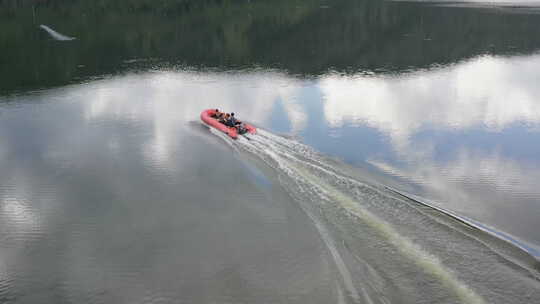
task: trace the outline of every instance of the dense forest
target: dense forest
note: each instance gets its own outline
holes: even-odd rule
[[[107,0],[92,1],[76,0],[0,0],[0,91],[4,93],[41,85],[60,85],[94,76],[120,72],[133,67],[133,62],[146,68],[180,66],[192,68],[243,69],[261,66],[273,68],[302,77],[309,77],[332,71],[348,73],[367,72],[400,72],[455,62],[481,54],[509,54],[533,52],[540,48],[540,37],[531,34],[540,26],[537,17],[514,14],[500,14],[494,9],[446,8],[418,3],[388,2],[376,0],[335,0],[330,2],[311,0]],[[39,27],[42,23],[65,35],[76,37],[74,41],[55,41]]]

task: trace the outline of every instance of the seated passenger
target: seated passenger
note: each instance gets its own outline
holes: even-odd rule
[[[225,124],[230,127],[237,127],[235,126],[241,124],[241,122],[234,117],[234,113],[231,113],[229,118],[226,122]]]
[[[213,113],[211,116],[212,117],[218,119],[224,114],[218,110],[220,109],[215,109],[214,115]]]
[[[227,121],[229,120],[230,116],[228,113],[222,113],[222,114],[219,119],[218,119],[220,123],[227,125]]]

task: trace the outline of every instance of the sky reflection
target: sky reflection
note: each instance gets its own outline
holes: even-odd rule
[[[233,111],[241,118],[278,133],[293,135],[324,153],[341,158],[350,163],[370,168],[393,178],[406,190],[433,200],[444,207],[496,226],[540,244],[540,237],[534,231],[538,217],[540,148],[540,55],[518,57],[501,57],[483,56],[445,67],[402,74],[371,76],[342,76],[331,74],[310,80],[298,79],[282,73],[257,71],[233,73],[159,71],[126,75],[37,93],[21,97],[5,97],[0,127],[0,159],[5,171],[23,168],[26,160],[42,159],[48,163],[45,167],[68,166],[93,167],[101,159],[120,159],[129,154],[139,155],[147,167],[165,176],[184,169],[178,162],[178,153],[200,132],[199,115],[203,109],[216,107],[228,112]],[[9,189],[4,191],[4,199],[17,197]],[[46,106],[49,112],[35,110]],[[39,104],[43,99],[55,102]],[[21,135],[30,140],[20,142]],[[41,113],[33,116],[24,113]]]
[[[28,94],[0,98],[0,234],[2,253],[0,257],[0,278],[10,293],[39,297],[35,302],[87,301],[89,293],[106,302],[118,302],[119,298],[131,303],[151,294],[169,294],[170,300],[181,298],[189,302],[220,302],[219,296],[231,291],[229,286],[220,287],[220,282],[232,282],[238,290],[284,298],[281,292],[266,292],[269,287],[282,292],[294,284],[293,296],[317,290],[317,298],[327,303],[332,286],[327,286],[325,262],[318,249],[306,244],[321,244],[313,229],[294,214],[305,217],[271,176],[263,176],[256,162],[243,162],[218,138],[202,127],[199,118],[201,110],[216,106],[256,120],[268,118],[273,99],[291,99],[282,77],[273,82],[271,74],[225,75],[184,72],[155,72],[127,75]],[[288,231],[308,231],[301,237],[287,239]],[[291,269],[283,259],[300,266]],[[193,288],[193,282],[199,282],[204,288]],[[208,287],[217,295],[208,295]],[[266,302],[288,302],[271,299]],[[242,250],[249,247],[256,251]]]
[[[540,119],[540,88],[536,85],[540,80],[540,56],[521,58],[501,58],[485,56],[445,68],[429,71],[422,71],[398,77],[393,76],[352,78],[331,76],[320,79],[320,87],[325,97],[324,108],[325,117],[329,125],[337,128],[346,124],[360,124],[375,127],[390,136],[395,144],[403,144],[409,136],[423,128],[456,130],[480,127],[488,131],[498,132],[509,125],[517,122],[536,125]]]
[[[495,223],[500,228],[518,235],[527,235],[539,244],[540,238],[531,233],[537,225],[540,191],[538,187],[540,160],[540,86],[540,55],[518,57],[501,57],[483,56],[446,67],[400,75],[347,77],[333,75],[321,78],[318,84],[322,100],[322,110],[327,124],[325,133],[337,138],[333,145],[321,144],[324,151],[339,155],[340,146],[355,146],[360,157],[356,158],[349,152],[342,154],[349,161],[359,163],[366,162],[388,175],[395,176],[404,183],[415,186],[412,191],[433,200],[441,206],[457,211],[488,223]],[[323,141],[322,134],[307,133],[311,144]]]
[[[406,74],[401,76],[363,77],[353,78],[332,76],[321,79],[319,85],[323,98],[325,119],[334,136],[340,137],[340,131],[349,128],[369,128],[385,135],[390,140],[390,144],[399,159],[411,162],[424,159],[429,155],[445,153],[437,150],[438,146],[455,151],[456,146],[468,146],[489,150],[498,149],[503,154],[511,150],[503,148],[508,143],[521,145],[524,150],[539,149],[528,136],[538,136],[540,115],[540,88],[536,85],[540,80],[540,56],[506,58],[485,56],[442,69]],[[515,142],[519,136],[529,138],[528,142]],[[444,146],[447,140],[453,141],[454,146]]]

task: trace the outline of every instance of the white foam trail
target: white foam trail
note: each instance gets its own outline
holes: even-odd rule
[[[424,250],[410,240],[400,235],[393,226],[363,208],[353,199],[341,191],[300,166],[307,166],[335,179],[341,179],[348,183],[357,182],[345,176],[342,176],[335,172],[331,172],[321,159],[305,145],[283,138],[276,136],[262,130],[259,136],[254,136],[250,142],[241,142],[248,150],[268,161],[268,156],[282,170],[297,183],[306,183],[312,192],[318,194],[321,199],[336,203],[351,214],[360,219],[375,230],[391,244],[404,256],[409,258],[419,267],[436,278],[459,298],[461,303],[486,303],[483,299],[461,281],[434,256]],[[352,282],[351,276],[328,233],[322,224],[314,219],[315,224],[334,259],[348,291],[353,298],[358,297],[358,292]],[[300,158],[307,158],[315,160],[312,164]],[[365,301],[371,302],[368,296]],[[308,212],[309,217],[313,216]]]
[[[61,41],[67,41],[74,40],[77,38],[73,37],[66,36],[55,31],[49,27],[45,25],[41,24],[40,27],[41,28],[47,32],[53,39]]]
[[[346,265],[343,259],[339,253],[327,230],[322,223],[315,218],[311,213],[312,212],[307,212],[308,216],[312,219],[322,239],[329,250],[331,254],[345,285],[346,288],[353,299],[358,302],[360,298],[358,291],[355,287],[353,281],[352,277],[349,270]],[[364,297],[368,304],[373,304],[368,294],[364,292]]]
[[[336,247],[329,233],[323,224],[308,210],[301,205],[302,208],[310,218],[314,224],[319,234],[329,251],[348,292],[350,296],[356,302],[360,301],[360,297],[357,289],[355,288],[352,277],[344,261]],[[253,152],[262,152],[260,147],[257,142],[252,143],[246,140],[244,141],[238,141]],[[280,160],[281,158],[271,150],[264,150],[264,152],[279,164],[281,164]],[[372,302],[367,293],[364,293],[364,297],[367,303],[371,304]],[[339,296],[338,302],[341,303],[342,300]],[[282,169],[287,170],[287,167],[282,167]]]

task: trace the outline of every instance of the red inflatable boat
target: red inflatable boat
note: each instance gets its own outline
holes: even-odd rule
[[[212,117],[216,113],[215,109],[204,110],[201,114],[201,120],[207,124],[225,133],[234,139],[238,138],[239,133],[237,128],[230,127],[220,123],[217,119]],[[247,132],[247,133],[254,134],[256,133],[256,128],[248,124],[244,123],[243,125]]]

